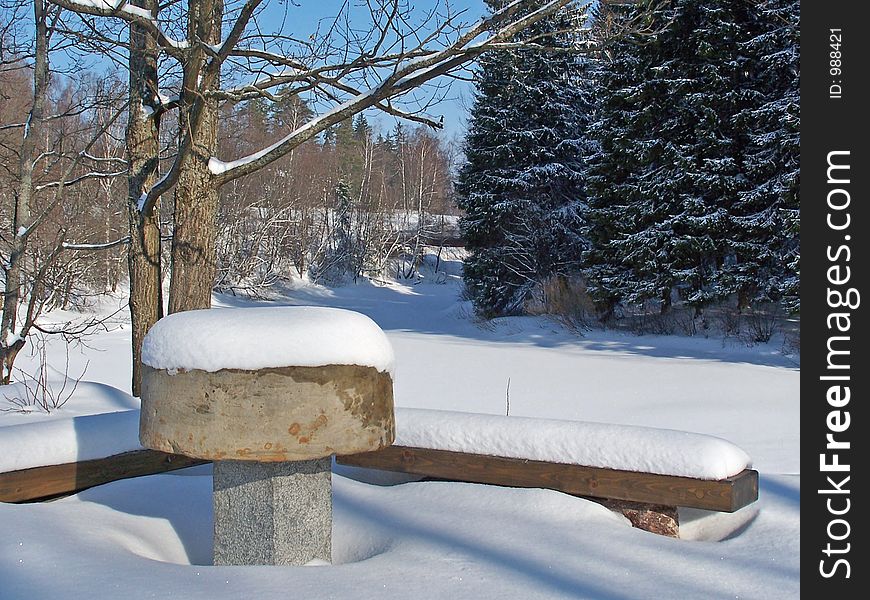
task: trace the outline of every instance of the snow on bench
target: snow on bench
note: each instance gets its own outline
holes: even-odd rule
[[[721,480],[738,474],[752,466],[749,456],[734,444],[712,436],[673,430],[611,424],[505,416],[410,408],[396,408],[397,436],[394,445],[446,451],[686,477],[707,480]],[[142,449],[138,440],[139,410],[128,410],[3,427],[0,437],[0,472],[91,460]]]
[[[512,458],[686,477],[708,480],[719,480],[735,475],[751,467],[750,457],[740,448],[725,440],[707,435],[673,430],[613,424],[493,415],[424,409],[395,408],[397,435],[394,445]]]
[[[205,461],[143,449],[138,438],[140,410],[129,410],[47,420],[0,427],[0,502],[16,502],[38,500],[71,493],[120,479],[157,473],[200,464]]]
[[[751,469],[750,457],[738,447],[720,438],[688,432],[621,425],[404,408],[396,408],[397,438],[393,446],[374,452],[336,457],[340,465],[411,473],[436,478],[506,486],[548,488],[579,496],[594,498],[622,511],[638,526],[673,536],[678,530],[677,506],[732,512],[754,502],[758,496],[758,473]],[[204,461],[142,449],[138,441],[139,410],[132,410],[3,427],[0,437],[0,501],[24,501],[72,492],[118,479],[151,474],[199,464]]]
[[[140,410],[130,410],[24,423],[0,427],[0,473],[15,471],[51,465],[57,465],[99,459],[123,453],[142,449],[138,437]]]
[[[396,409],[397,435],[395,445],[375,452],[335,458],[340,465],[409,473],[434,478],[513,487],[545,488],[594,499],[623,513],[637,527],[663,535],[678,536],[679,525],[678,506],[733,513],[758,499],[758,473],[752,469],[748,454],[729,442],[712,436],[664,429],[607,424],[477,414],[419,409]]]

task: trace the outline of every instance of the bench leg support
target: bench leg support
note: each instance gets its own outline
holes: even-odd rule
[[[679,538],[679,522],[677,507],[618,500],[606,500],[594,499],[608,508],[621,513],[629,520],[634,527],[657,534],[675,538]]]

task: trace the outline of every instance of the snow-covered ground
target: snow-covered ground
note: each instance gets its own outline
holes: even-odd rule
[[[0,599],[63,598],[432,598],[582,598],[603,599],[670,598],[794,598],[799,597],[799,371],[777,344],[746,347],[720,338],[636,336],[610,331],[592,331],[581,337],[542,317],[508,318],[483,326],[471,319],[468,305],[457,298],[456,262],[446,261],[447,274],[416,285],[360,285],[331,289],[307,285],[285,290],[273,304],[341,307],[365,313],[385,330],[395,352],[397,406],[652,427],[706,434],[725,439],[747,452],[760,473],[760,501],[733,514],[681,511],[681,540],[670,539],[631,528],[626,520],[594,503],[545,490],[521,490],[469,484],[424,482],[379,486],[354,480],[360,473],[341,468],[334,477],[334,567],[211,567],[211,483],[209,467],[113,483],[50,503],[0,506]],[[88,363],[84,379],[104,386],[81,383],[65,406],[51,415],[0,412],[0,443],[23,425],[44,422],[60,431],[50,436],[100,452],[99,434],[68,418],[92,413],[135,409],[137,401],[129,396],[129,330],[121,324],[71,350],[69,373],[76,377]],[[220,295],[214,304],[227,312],[255,305],[247,300]],[[35,437],[22,454],[44,458],[47,445]],[[53,341],[48,356],[55,366],[64,364],[64,351]],[[8,388],[0,393],[0,407],[16,391]],[[19,366],[31,371],[30,357],[22,356]]]

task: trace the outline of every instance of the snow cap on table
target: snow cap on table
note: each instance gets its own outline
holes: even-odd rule
[[[368,316],[352,311],[323,307],[296,306],[256,308],[195,310],[172,314],[160,320],[150,329],[143,342],[142,363],[156,369],[218,371],[222,369],[253,370],[291,366],[315,367],[330,365],[358,365],[392,373],[394,366],[394,354],[386,335]]]
[[[724,479],[751,467],[751,460],[747,453],[732,443],[714,436],[667,429],[600,423],[479,414],[425,409],[396,408],[396,445],[462,452],[603,468],[714,480]]]

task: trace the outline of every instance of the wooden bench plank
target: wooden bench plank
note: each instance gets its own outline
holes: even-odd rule
[[[408,473],[450,480],[516,487],[548,488],[578,496],[613,499],[652,504],[697,508],[731,513],[758,499],[758,472],[749,469],[723,480],[705,480],[683,477],[634,472],[456,452],[397,446],[392,446],[373,452],[335,457],[338,464]]]
[[[620,500],[650,504],[688,507],[727,512],[732,512],[758,499],[758,472],[748,469],[735,476],[716,481],[606,469],[438,450],[393,446],[376,452],[336,457],[338,464],[416,474],[443,479],[516,487],[532,487],[552,489],[578,496]],[[71,493],[120,479],[154,474],[206,463],[207,461],[149,450],[140,450],[101,459],[27,469],[0,474],[0,501],[9,502],[31,501]]]
[[[150,450],[139,450],[116,455],[105,458],[58,465],[53,465],[0,473],[0,501],[7,502],[33,501],[73,493],[98,485],[122,479],[160,473],[205,463],[207,461]]]

